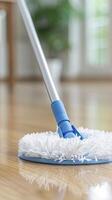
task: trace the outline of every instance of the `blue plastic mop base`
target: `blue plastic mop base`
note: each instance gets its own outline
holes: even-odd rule
[[[86,159],[82,161],[83,160],[78,160],[78,159],[74,161],[70,160],[65,160],[61,161],[57,160],[45,159],[46,158],[31,157],[22,155],[18,157],[20,158],[20,159],[32,162],[43,164],[59,165],[89,165],[102,164],[111,163],[112,161],[112,160],[108,159],[96,159],[98,160],[94,159]]]

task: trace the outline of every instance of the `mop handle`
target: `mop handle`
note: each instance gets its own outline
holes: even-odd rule
[[[39,63],[40,69],[42,73],[45,84],[51,101],[51,107],[57,123],[58,127],[58,132],[60,136],[61,137],[68,138],[78,136],[82,137],[75,127],[71,125],[69,118],[66,112],[66,110],[62,101],[60,100],[54,84],[48,67],[47,62],[44,55],[43,51],[40,44],[39,39],[36,32],[31,16],[27,6],[25,2],[25,0],[17,0],[18,5],[20,9],[23,19],[31,41],[33,47],[37,60]]]
[[[17,3],[18,5],[22,16],[30,39],[36,56],[37,61],[38,61],[41,72],[43,76],[44,81],[48,92],[48,94],[50,98],[51,102],[53,102],[60,99],[59,98],[59,97],[54,84],[49,70],[47,62],[42,49],[40,42],[35,29],[32,19],[27,6],[25,0],[17,0]]]

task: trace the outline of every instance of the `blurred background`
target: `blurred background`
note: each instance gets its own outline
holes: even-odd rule
[[[112,126],[111,119],[112,108],[111,104],[112,100],[111,90],[112,86],[112,65],[111,67],[112,59],[112,0],[38,0],[26,0],[29,9],[37,32],[47,59],[49,68],[58,90],[59,94],[64,101],[66,107],[71,120],[79,126],[94,128],[111,130]],[[48,130],[54,128],[54,123],[51,118],[48,120],[53,123],[45,123],[45,127],[41,122],[42,118],[46,122],[46,115],[52,116],[51,113],[48,100],[42,84],[42,77],[25,27],[19,10],[15,0],[0,0],[0,81],[0,85],[1,121],[7,121],[12,127],[16,127],[23,132],[36,130]],[[7,104],[12,111],[6,110]],[[9,85],[13,85],[12,90],[9,89]],[[45,109],[44,111],[45,104],[47,111],[45,116]],[[24,120],[27,124],[22,125]],[[36,105],[38,109],[38,113],[35,107]],[[10,123],[9,119],[14,119]],[[32,112],[31,117],[28,115]],[[4,112],[6,116],[4,117]],[[42,116],[40,120],[40,115]]]
[[[50,70],[54,80],[59,80],[61,79],[65,81],[79,79],[89,80],[96,79],[112,79],[112,69],[111,65],[112,61],[112,4],[111,0],[53,0],[26,0],[27,4],[29,8],[44,51],[46,55]],[[42,80],[39,70],[25,27],[18,8],[14,0],[0,0],[0,80],[7,80],[11,82],[14,80],[24,81],[22,80]]]
[[[72,123],[77,127],[81,127],[109,131],[112,133],[112,0],[25,0],[28,6],[37,32],[47,59],[49,68],[56,84],[59,95],[64,103],[69,117]],[[51,189],[46,185],[47,191],[33,184],[31,185],[19,175],[19,168],[23,167],[17,157],[19,139],[27,133],[55,131],[57,126],[52,113],[49,98],[43,85],[42,77],[25,27],[19,10],[15,0],[0,0],[0,199],[24,199],[25,195],[29,200],[40,199],[72,199],[105,200],[112,200],[112,192],[110,182],[111,174],[111,169],[103,166],[99,168],[96,166],[89,168],[84,167],[84,171],[79,171],[80,178],[81,182],[78,181],[75,186],[71,184],[70,194],[62,176],[66,191],[66,195],[64,190],[58,190],[57,186]],[[30,168],[36,172],[41,174],[41,169],[37,169],[36,165],[31,165]],[[84,184],[88,174],[88,188],[86,189]],[[67,172],[67,181],[71,180],[72,175]],[[52,173],[56,174],[55,169],[49,168]],[[46,179],[50,177],[47,174]],[[78,179],[75,173],[74,176]],[[78,172],[76,167],[76,173]]]

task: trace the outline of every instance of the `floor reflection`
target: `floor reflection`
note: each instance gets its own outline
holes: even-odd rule
[[[47,191],[50,192],[53,190],[57,190],[58,194],[61,197],[56,199],[62,200],[65,199],[65,193],[69,192],[70,193],[75,197],[79,197],[85,195],[87,196],[89,200],[102,200],[104,199],[98,198],[95,199],[93,196],[94,192],[97,196],[97,193],[98,189],[100,191],[107,192],[105,195],[109,198],[103,200],[110,200],[109,197],[112,197],[112,190],[110,189],[112,185],[112,172],[110,175],[109,172],[111,169],[112,165],[110,164],[106,165],[90,166],[76,166],[74,167],[52,166],[37,164],[32,164],[28,162],[19,161],[19,172],[21,176],[25,179],[27,183],[32,184],[36,184],[39,189],[43,191]],[[98,195],[100,195],[99,193],[98,191]]]
[[[112,128],[110,118],[111,120],[110,110],[112,113],[111,100],[112,98],[111,85],[102,84],[98,84],[86,83],[79,84],[75,83],[77,84],[68,84],[64,85],[64,89],[62,91],[62,96],[65,103],[71,119],[76,125],[90,128],[94,129],[107,130],[112,130]]]
[[[112,200],[112,185],[111,185],[107,182],[103,182],[105,183],[97,184],[97,185],[93,187],[94,186],[90,187],[89,194],[89,199],[87,200]]]
[[[0,90],[0,154],[5,154],[2,156],[0,156],[0,164],[6,164],[7,162],[7,155],[9,148],[10,144],[9,146],[9,131],[12,127],[11,126],[12,124],[11,123],[12,119],[11,114],[13,114],[13,111],[12,106],[10,106],[13,102],[12,94],[10,90],[9,92],[9,87],[8,87],[5,85],[1,85]]]

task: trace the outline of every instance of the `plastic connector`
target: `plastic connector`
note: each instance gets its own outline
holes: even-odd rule
[[[65,109],[64,105],[61,101],[57,100],[57,101],[52,102],[51,106],[52,108],[52,110],[54,114],[56,121],[58,125],[58,130],[60,137],[69,138],[75,137],[76,136],[81,138],[79,139],[83,139],[82,135],[80,134],[76,128],[72,125],[71,124]]]

